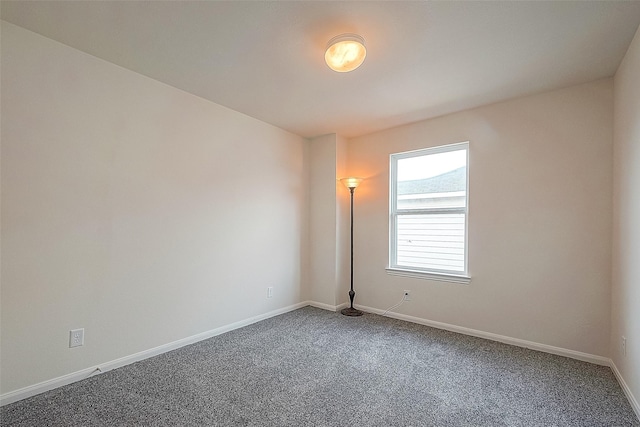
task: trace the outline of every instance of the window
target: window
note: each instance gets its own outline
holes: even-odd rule
[[[468,155],[468,142],[455,144],[408,152],[392,154],[390,158],[390,254],[389,273],[438,279],[465,283],[469,282],[467,263]]]

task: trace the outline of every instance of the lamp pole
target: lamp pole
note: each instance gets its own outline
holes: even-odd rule
[[[350,191],[350,259],[350,289],[349,293],[350,303],[350,307],[342,309],[341,314],[348,316],[362,316],[363,312],[354,308],[353,305],[355,294],[353,286],[353,252],[353,229],[354,231],[353,211],[354,190],[363,179],[358,178],[346,178],[341,180]]]

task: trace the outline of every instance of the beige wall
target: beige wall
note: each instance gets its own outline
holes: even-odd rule
[[[311,300],[324,308],[333,309],[348,299],[350,258],[349,257],[349,192],[338,180],[347,175],[347,139],[335,134],[329,134],[312,139],[309,144],[310,170],[309,190],[310,194],[309,232],[310,252],[310,277],[309,281]]]
[[[337,242],[337,274],[336,299],[336,305],[339,306],[349,301],[348,293],[350,288],[350,199],[349,190],[338,180],[342,178],[349,177],[348,160],[348,140],[337,134],[336,166],[337,164],[336,184],[337,188],[336,195],[337,199],[336,206],[336,218],[337,226],[336,230]]]
[[[305,155],[307,140],[6,23],[2,23],[2,180],[1,393],[5,393],[300,302],[305,296],[304,271],[307,242]],[[68,349],[68,333],[71,328],[85,328],[85,347]],[[266,299],[266,286],[275,287],[274,298]]]
[[[378,309],[385,309],[400,301],[404,289],[412,290],[412,300],[397,310],[407,315],[600,356],[608,356],[610,317],[612,147],[613,103],[612,79],[592,83],[508,101],[384,131],[350,140],[348,154],[350,173],[368,178],[358,189],[355,273],[359,304]],[[392,276],[384,272],[388,262],[388,218],[389,154],[462,141],[470,141],[469,269],[473,281],[468,285]]]
[[[636,413],[640,416],[640,306],[640,78],[640,30],[638,30],[615,76],[614,85],[615,100],[614,109],[615,122],[614,129],[613,257],[612,318],[611,339],[611,357],[633,395]],[[627,337],[626,357],[622,352],[621,336]]]
[[[337,260],[336,253],[337,246],[336,235],[337,224],[336,209],[336,166],[337,146],[335,133],[311,139],[309,143],[310,163],[310,179],[309,183],[310,201],[309,224],[310,260],[310,295],[312,301],[330,306],[335,306]]]

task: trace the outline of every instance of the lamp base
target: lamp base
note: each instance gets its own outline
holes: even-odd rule
[[[341,310],[341,314],[345,315],[346,316],[362,316],[363,314],[363,312],[354,308],[349,307]]]

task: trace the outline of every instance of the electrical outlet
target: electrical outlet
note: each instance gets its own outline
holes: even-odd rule
[[[271,287],[268,287],[267,290],[267,298],[272,298],[273,296],[273,289],[275,288]]]
[[[626,337],[622,336],[622,342],[621,340],[622,346],[622,352],[623,356],[626,356]]]
[[[71,330],[69,334],[69,348],[77,347],[85,345],[84,344],[84,329],[83,328],[79,329]]]
[[[403,293],[403,297],[404,301],[410,301],[411,299],[411,291],[409,290],[404,290]]]

